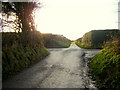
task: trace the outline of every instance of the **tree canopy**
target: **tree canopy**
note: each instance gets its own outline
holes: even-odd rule
[[[14,15],[16,15],[16,21],[12,21],[15,23],[17,23],[16,26],[17,28],[18,26],[20,30],[21,29],[22,32],[30,31],[34,31],[35,30],[35,26],[33,18],[33,14],[32,14],[34,9],[38,7],[38,4],[35,2],[2,2],[2,15],[4,15],[5,16],[6,14],[8,19],[11,14]],[[5,22],[5,20],[2,21]],[[8,21],[7,23],[9,23]]]

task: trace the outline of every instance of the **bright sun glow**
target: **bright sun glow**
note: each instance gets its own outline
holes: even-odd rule
[[[74,40],[81,37],[87,32],[91,30],[104,29],[117,29],[118,27],[118,23],[117,25],[118,19],[118,15],[117,11],[118,7],[118,1],[116,0],[40,0],[42,7],[36,11],[36,16],[35,20],[37,27],[38,30],[42,32],[40,33],[48,33],[61,34],[72,40]]]

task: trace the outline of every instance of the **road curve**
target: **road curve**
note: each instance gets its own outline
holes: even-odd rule
[[[82,49],[78,47],[77,47],[73,42],[69,48],[57,48],[47,49],[50,51],[50,55],[43,60],[36,64],[24,70],[18,74],[16,76],[12,77],[4,82],[3,83],[3,88],[95,88],[95,87],[92,80],[87,76],[87,71],[88,69],[86,63],[87,65],[87,62],[84,55],[85,52],[87,57],[91,57],[98,53],[98,50],[94,50],[90,51],[86,49],[87,50]]]

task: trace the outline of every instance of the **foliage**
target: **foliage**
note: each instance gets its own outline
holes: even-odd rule
[[[93,30],[89,32],[84,35],[83,36],[83,37],[76,40],[78,43],[79,41],[78,46],[81,46],[85,48],[103,48],[103,43],[107,41],[112,39],[112,37],[113,37],[117,34],[119,30],[115,29],[111,30]]]
[[[2,67],[3,73],[2,71],[3,79],[3,80],[7,78],[11,75],[13,75],[25,68],[31,65],[32,64],[33,64],[41,60],[50,53],[48,53],[48,52],[44,47],[38,46],[36,48],[28,47],[22,47],[21,45],[21,47],[17,45],[15,45],[9,48],[3,49],[2,54],[2,60],[3,58],[2,63],[3,69]]]
[[[2,36],[3,42],[2,40],[3,49],[5,46],[9,46],[9,47],[15,44],[17,44],[21,45],[25,47],[30,46],[34,48],[35,46],[39,45],[43,46],[43,43],[41,42],[43,42],[41,34],[39,31],[29,31],[28,33],[27,31],[25,35],[22,35],[25,33],[21,33],[9,32],[2,32]]]
[[[11,15],[17,18],[16,22],[15,20],[15,24],[20,30],[21,28],[22,32],[29,31],[34,31],[35,29],[34,22],[32,14],[34,9],[37,7],[37,3],[35,2],[2,2],[2,12],[4,16],[4,17],[4,18],[10,18],[8,17],[11,16]],[[8,26],[11,21],[8,20],[10,19],[5,19],[6,20],[2,19],[4,22],[8,23]],[[5,17],[5,16],[7,15],[7,17]],[[14,23],[14,21],[11,22]],[[16,28],[15,29],[16,31]]]
[[[92,60],[90,64],[90,69],[92,70],[90,70],[92,74],[92,76],[96,79],[97,83],[100,87],[107,88],[118,88],[116,89],[120,88],[120,36],[116,37],[112,39],[114,40],[108,41],[104,44],[104,48],[100,51],[100,53],[95,56]]]
[[[11,75],[12,75],[34,63],[40,60],[49,54],[47,50],[45,48],[43,44],[43,40],[40,32],[36,31],[34,22],[32,14],[34,9],[35,9],[37,4],[34,2],[3,2],[2,5],[2,15],[4,15],[3,19],[2,20],[4,21],[5,25],[12,26],[14,23],[15,27],[11,27],[15,30],[20,28],[21,32],[20,31],[16,33],[17,32],[2,32],[2,46],[3,44],[2,53],[2,60],[3,68],[2,66],[3,71],[2,72],[3,80],[7,78]],[[11,21],[9,20],[11,16],[12,16],[17,19],[14,20],[12,19]],[[3,25],[2,27],[7,27]],[[15,28],[16,27],[18,28]]]
[[[10,76],[15,74],[25,68],[39,61],[49,54],[47,50],[45,48],[41,42],[42,38],[41,40],[41,35],[40,33],[36,31],[31,31],[33,32],[29,32],[27,37],[29,38],[24,40],[23,41],[24,37],[20,36],[23,34],[21,33],[10,32],[2,33],[2,40],[3,38],[2,43],[3,45],[2,52],[2,67],[3,71],[2,72],[3,76],[3,80],[9,77]]]
[[[43,38],[45,47],[50,48],[56,48],[69,47],[71,42],[70,40],[65,37],[61,35],[49,34],[43,34]]]
[[[89,45],[83,44],[81,42],[77,41],[75,42],[78,47],[83,48],[90,49],[93,48]]]

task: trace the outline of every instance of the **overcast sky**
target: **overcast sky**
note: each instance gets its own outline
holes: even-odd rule
[[[72,40],[74,40],[81,37],[87,32],[92,30],[105,29],[117,29],[118,27],[118,23],[117,25],[118,19],[118,15],[117,11],[118,7],[118,0],[40,0],[42,8],[41,7],[38,11],[37,9],[36,17],[37,29],[41,31],[41,33],[48,33],[61,34]]]

